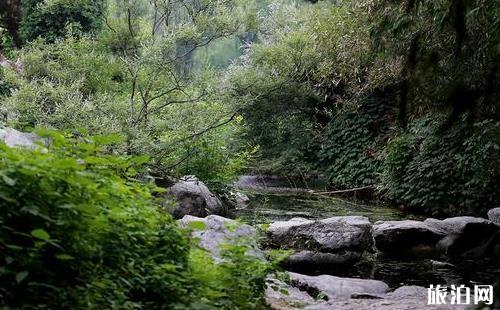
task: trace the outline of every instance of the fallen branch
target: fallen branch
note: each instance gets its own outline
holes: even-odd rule
[[[352,192],[369,189],[373,189],[374,187],[373,185],[370,185],[366,186],[349,189],[333,191],[321,192],[309,191],[312,193],[321,195],[326,194],[338,194]]]

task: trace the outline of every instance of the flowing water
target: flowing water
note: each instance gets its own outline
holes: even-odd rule
[[[325,190],[324,185],[320,180],[311,183],[301,182],[294,182],[282,179],[269,177],[243,176],[235,185],[250,198],[249,206],[238,211],[239,217],[244,221],[254,225],[270,223],[274,221],[288,220],[294,217],[301,217],[311,219],[320,219],[335,216],[359,215],[368,217],[372,223],[382,220],[424,219],[417,216],[406,214],[391,206],[377,203],[365,203],[351,199],[331,197],[314,193],[310,190],[320,191]],[[500,273],[500,262],[489,260],[471,260],[450,261],[446,266],[430,259],[406,259],[378,256],[374,259],[346,268],[339,268],[316,270],[292,270],[309,274],[329,274],[346,277],[370,278],[384,281],[391,287],[395,288],[404,285],[418,285],[427,287],[431,284],[454,285],[465,284],[471,286],[475,284],[494,284]]]

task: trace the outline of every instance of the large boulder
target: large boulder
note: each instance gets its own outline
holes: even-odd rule
[[[221,246],[226,244],[233,245],[240,245],[249,248],[248,254],[264,259],[264,254],[257,248],[257,239],[256,230],[252,226],[240,223],[234,220],[215,215],[211,215],[203,218],[187,215],[178,221],[181,227],[190,230],[192,237],[199,240],[199,246],[211,253],[215,260],[220,260],[221,256]]]
[[[489,210],[487,214],[489,220],[497,225],[500,225],[500,207],[496,208]]]
[[[424,252],[424,249],[429,249],[429,252],[435,244],[446,235],[445,231],[437,227],[431,226],[424,222],[411,220],[405,220],[401,221],[380,221],[375,223],[373,227],[374,231],[375,247],[382,252],[392,254],[418,254]]]
[[[25,147],[31,149],[37,147],[36,142],[40,140],[40,137],[33,133],[24,133],[11,128],[0,128],[0,141],[3,141],[7,146],[14,147]]]
[[[341,251],[354,251],[361,252],[372,249],[372,238],[371,225],[368,218],[360,216],[339,216],[315,221],[302,218],[294,218],[288,221],[282,221],[271,223],[267,231],[269,239],[272,245],[285,249],[293,249],[315,251],[329,253],[333,253]]]
[[[214,195],[202,181],[193,176],[184,176],[179,181],[169,188],[169,193],[175,197],[179,205],[173,212],[173,216],[178,219],[179,219],[186,215],[190,215],[200,217],[204,217],[210,215],[226,215],[227,211],[218,197]]]
[[[443,220],[431,219],[427,219],[423,222],[430,226],[445,231],[447,235],[437,243],[436,248],[443,254],[452,257],[482,257],[492,253],[493,249],[499,242],[499,234],[500,228],[492,222],[482,218],[466,216],[448,218]]]
[[[339,216],[315,221],[302,218],[294,218],[288,221],[281,221],[272,223],[267,230],[267,233],[270,247],[295,250],[296,252],[283,262],[283,266],[298,270],[302,270],[312,268],[321,268],[334,265],[344,265],[359,261],[364,253],[373,251],[373,241],[371,224],[366,217],[356,216]]]

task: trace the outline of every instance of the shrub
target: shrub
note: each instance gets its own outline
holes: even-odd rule
[[[129,158],[100,154],[100,143],[111,139],[100,137],[90,141],[67,139],[58,134],[52,133],[49,139],[51,143],[49,149],[25,150],[0,145],[0,248],[3,257],[0,263],[0,300],[11,307],[55,308],[127,308],[168,306],[185,301],[187,295],[186,286],[189,245],[170,216],[160,211],[153,203],[150,188],[135,181],[131,177],[137,174],[137,168],[144,162],[145,158]]]
[[[97,32],[100,28],[102,23],[101,18],[106,8],[105,1],[100,0],[96,1],[82,0],[50,0],[48,1],[34,0],[23,1],[22,11],[23,15],[21,22],[21,31],[25,40],[31,41],[39,37],[43,38],[50,42],[54,42],[55,40],[64,36],[69,27],[74,29],[78,32],[88,33]]]
[[[46,146],[33,150],[12,148],[0,143],[0,249],[2,256],[0,263],[0,305],[14,308],[129,309],[135,308],[156,309],[250,309],[263,308],[264,279],[272,267],[271,263],[246,254],[249,249],[244,243],[224,246],[222,262],[215,262],[208,253],[189,241],[170,216],[157,206],[152,195],[157,189],[150,185],[139,183],[134,179],[148,158],[103,154],[104,146],[109,153],[120,137],[108,136],[96,136],[89,140],[82,138],[67,138],[54,132],[38,131],[45,139]]]
[[[209,254],[204,251],[197,249],[192,250],[190,258],[193,283],[198,284],[193,292],[192,304],[191,302],[188,309],[204,309],[208,308],[219,309],[266,309],[264,301],[265,279],[268,274],[273,270],[273,264],[270,263],[253,256],[247,255],[248,247],[243,245],[228,245],[223,248],[222,255],[223,261],[215,264]]]

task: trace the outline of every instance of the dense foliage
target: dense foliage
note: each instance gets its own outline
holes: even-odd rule
[[[170,216],[159,208],[152,195],[153,188],[133,180],[147,159],[143,157],[122,157],[102,154],[103,146],[118,141],[116,137],[95,137],[90,140],[79,138],[69,140],[56,133],[50,133],[46,138],[51,146],[30,150],[12,148],[0,143],[0,249],[3,255],[0,264],[0,305],[12,307],[106,309],[114,308],[127,309],[143,308],[147,309],[196,308],[254,309],[261,306],[264,279],[270,267],[269,263],[245,254],[248,249],[244,244],[228,246],[224,255],[224,262],[216,264],[204,250],[197,248],[195,239],[190,243],[185,233],[180,230]]]
[[[489,206],[498,202],[498,190],[492,186],[498,179],[498,170],[493,163],[499,154],[495,133],[499,119],[498,110],[500,74],[498,67],[498,48],[500,23],[498,5],[490,1],[349,1],[307,3],[274,2],[263,24],[264,40],[251,48],[229,71],[227,89],[236,104],[240,106],[245,116],[248,137],[261,146],[263,159],[255,169],[292,175],[324,174],[334,187],[345,189],[370,186],[383,197],[416,211],[438,214],[481,213]]]
[[[106,2],[102,0],[93,1],[87,0],[52,0],[48,1],[36,0],[23,0],[21,8],[22,18],[20,25],[20,31],[24,40],[31,41],[41,36],[47,40],[52,42],[59,38],[63,37],[68,29],[81,33],[87,33],[96,32],[100,30],[102,23],[102,16],[105,14]]]
[[[244,171],[300,177],[324,176],[333,189],[365,190],[406,210],[438,215],[481,214],[500,203],[500,61],[500,8],[495,0],[350,0],[328,1],[276,0],[181,0],[177,1],[81,0],[8,0],[0,2],[0,125],[46,135],[45,145],[32,150],[0,146],[0,306],[37,308],[254,309],[263,306],[264,279],[271,265],[248,255],[244,243],[227,247],[223,260],[216,262],[157,205],[158,187],[137,181],[144,175],[163,179],[195,174],[216,191],[222,191]]]
[[[409,131],[392,139],[388,144],[384,162],[383,185],[388,197],[400,203],[404,203],[414,209],[421,209],[434,215],[484,212],[500,201],[500,192],[497,185],[500,180],[500,124],[492,121],[485,121],[470,125],[466,123],[458,124],[445,131],[440,130],[439,125],[443,122],[430,117],[420,119],[416,122],[411,124]]]
[[[172,304],[184,300],[185,291],[182,274],[187,268],[189,245],[170,216],[161,212],[153,205],[150,191],[144,185],[129,179],[138,172],[134,168],[143,162],[143,158],[121,158],[110,155],[99,155],[99,140],[109,140],[104,137],[89,143],[82,141],[67,141],[59,135],[51,134],[49,149],[23,150],[0,145],[0,199],[1,203],[0,222],[0,247],[3,255],[0,278],[2,302],[13,307],[24,305],[53,307],[112,308],[122,304],[127,309],[135,304],[146,306],[152,303]]]

